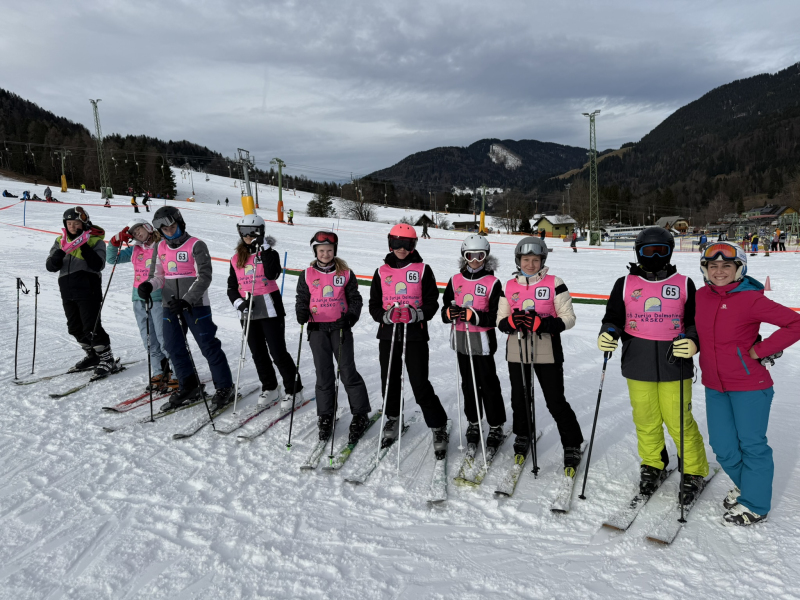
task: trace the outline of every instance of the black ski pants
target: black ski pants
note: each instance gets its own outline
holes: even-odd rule
[[[97,349],[107,347],[110,342],[109,337],[103,328],[101,321],[98,317],[102,302],[102,291],[98,285],[96,289],[87,290],[86,294],[79,298],[68,299],[62,296],[62,303],[67,320],[68,331],[85,350],[92,346]],[[99,322],[93,340],[91,334],[96,321]]]
[[[362,376],[357,371],[354,358],[354,343],[352,331],[345,329],[341,340],[341,358],[339,362],[340,342],[340,329],[329,331],[310,331],[308,336],[316,371],[316,383],[315,387],[317,410],[317,415],[333,415],[335,408],[336,371],[333,360],[338,360],[341,382],[347,395],[352,414],[367,414],[371,410],[367,388]]]
[[[487,422],[490,426],[494,427],[502,425],[506,422],[506,415],[500,382],[497,374],[494,356],[474,355],[472,356],[481,411],[481,418],[485,410]],[[461,386],[463,394],[464,411],[468,420],[473,423],[478,422],[478,416],[470,366],[469,355],[457,353],[458,366],[461,378]]]
[[[580,447],[583,441],[582,433],[574,412],[564,396],[564,388],[563,363],[535,364],[534,371],[542,389],[546,405],[556,423],[563,447]],[[514,435],[528,436],[527,406],[525,400],[525,391],[520,363],[507,362],[511,384],[511,399],[513,415],[513,431]],[[525,380],[533,395],[530,364],[524,364]]]
[[[405,363],[411,389],[417,403],[422,411],[426,425],[430,428],[436,428],[445,426],[447,422],[447,415],[429,380],[429,352],[428,341],[407,341]],[[387,416],[400,416],[402,337],[396,336],[395,348],[393,356],[386,412]],[[388,340],[379,340],[379,357],[381,368],[381,389],[383,394],[386,390],[390,351],[392,342]]]
[[[279,387],[273,363],[277,367],[282,379],[285,393],[300,392],[303,388],[301,378],[297,377],[296,391],[293,386],[297,375],[295,363],[287,349],[285,339],[285,321],[283,317],[252,319],[247,341],[259,379],[262,384],[262,390],[273,390]],[[242,321],[241,326],[245,327],[247,321]]]

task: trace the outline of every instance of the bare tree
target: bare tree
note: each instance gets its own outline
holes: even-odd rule
[[[499,212],[499,216],[492,216],[492,224],[497,227],[506,229],[507,233],[519,230],[522,219],[526,217],[530,207],[529,203],[525,200],[524,196],[518,192],[507,192],[505,201],[495,202],[494,208]]]
[[[343,198],[338,201],[339,207],[339,212],[344,218],[349,219],[363,221],[377,221],[377,216],[375,207],[364,199],[363,194],[356,192],[356,199],[349,199]]]
[[[720,191],[714,197],[709,203],[703,215],[706,223],[719,223],[726,213],[727,214],[733,212],[733,205],[727,195]]]

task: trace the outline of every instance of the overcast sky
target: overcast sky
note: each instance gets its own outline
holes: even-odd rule
[[[580,112],[602,108],[597,124],[598,147],[603,149],[638,140],[676,109],[721,84],[763,72],[776,72],[800,60],[800,1],[770,1],[580,1],[530,0],[517,2],[340,0],[335,2],[203,1],[75,1],[0,0],[0,86],[93,130],[90,97],[99,99],[104,133],[145,134],[165,139],[187,139],[231,156],[239,146],[249,149],[262,165],[276,155],[315,178],[341,178],[342,173],[365,173],[394,164],[411,153],[445,145],[465,146],[482,138],[533,139],[587,147],[589,125]]]

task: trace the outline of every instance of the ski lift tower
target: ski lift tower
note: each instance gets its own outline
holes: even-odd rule
[[[589,241],[590,245],[601,246],[601,240],[598,187],[597,178],[597,156],[596,141],[595,118],[602,111],[596,110],[591,113],[581,113],[590,119],[589,174]]]
[[[249,177],[249,169],[254,166],[254,162],[250,157],[249,151],[240,148],[238,149],[239,159],[239,164],[242,170],[243,180],[244,185],[241,191],[242,195],[242,204],[245,215],[251,214],[255,214],[255,210],[254,201],[251,189]]]
[[[282,168],[286,166],[285,162],[278,158],[273,158],[270,162],[271,165],[278,165],[278,196],[277,217],[277,221],[283,223],[284,221],[284,206],[282,198]]]
[[[97,147],[101,193],[101,199],[112,198],[113,194],[110,184],[110,180],[108,171],[104,156],[103,143],[103,139],[100,122],[98,107],[97,103],[102,99],[90,100],[90,102],[93,106],[93,110],[97,140]]]

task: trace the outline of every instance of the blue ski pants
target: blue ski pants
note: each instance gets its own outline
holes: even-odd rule
[[[719,463],[741,492],[738,502],[758,515],[770,512],[774,469],[772,451],[766,437],[770,410],[774,391],[772,387],[767,389],[742,392],[721,392],[706,387],[706,406],[709,441]]]
[[[213,382],[216,389],[229,388],[233,386],[232,374],[226,356],[222,350],[221,343],[216,337],[217,327],[212,321],[211,308],[207,306],[194,306],[191,312],[187,311],[182,312],[182,318],[186,325],[182,330],[179,317],[164,309],[163,324],[163,331],[165,347],[174,368],[181,387],[188,378],[193,375],[192,359],[188,352],[185,339],[187,327],[191,332],[209,366]]]

